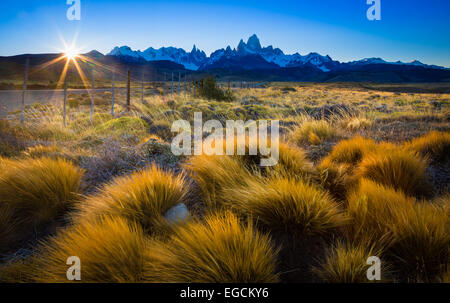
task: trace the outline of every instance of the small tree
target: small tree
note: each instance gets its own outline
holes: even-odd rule
[[[234,98],[230,89],[224,90],[220,89],[217,85],[216,79],[212,76],[207,76],[206,78],[200,81],[199,90],[199,95],[209,100],[214,99],[214,100],[223,101],[232,101]]]

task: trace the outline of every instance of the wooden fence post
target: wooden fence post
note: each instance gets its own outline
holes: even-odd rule
[[[173,97],[174,91],[174,75],[172,71],[171,76],[171,97]]]
[[[131,96],[130,91],[131,87],[130,76],[130,69],[128,69],[127,74],[127,99],[126,103],[127,111],[130,111],[130,104],[131,106],[130,99]]]
[[[92,72],[92,81],[91,98],[91,108],[90,117],[90,121],[93,122],[94,108],[94,97],[95,93],[94,92],[95,86],[95,82],[94,73],[95,69],[93,67]]]
[[[66,127],[66,108],[67,92],[67,74],[65,75],[64,84],[64,94],[63,111],[63,126]]]
[[[22,110],[20,120],[22,125],[24,124],[25,106],[26,93],[27,87],[28,75],[29,63],[30,59],[31,58],[27,57],[25,67],[24,78],[22,96]]]
[[[112,92],[111,90],[112,97],[111,114],[113,117],[114,115],[114,110],[115,94],[115,68],[113,68],[112,75]]]

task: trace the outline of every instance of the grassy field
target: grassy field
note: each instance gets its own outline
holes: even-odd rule
[[[366,282],[367,257],[378,256],[382,261],[382,282],[449,282],[450,214],[450,85],[434,84],[268,83],[258,88],[233,90],[234,101],[220,101],[172,96],[157,96],[149,88],[142,104],[139,90],[133,91],[131,111],[127,111],[122,100],[115,104],[115,116],[111,116],[111,93],[96,94],[94,119],[90,122],[90,99],[88,95],[68,95],[67,127],[63,127],[61,106],[34,104],[26,107],[24,126],[20,125],[20,112],[11,113],[0,124],[0,282],[66,282],[66,258],[79,255],[82,263],[83,282]],[[254,156],[174,156],[170,150],[172,122],[179,119],[193,120],[194,112],[203,112],[203,121],[280,119],[281,144],[279,165],[264,169],[256,166]],[[190,214],[188,219],[174,222],[166,220],[167,211],[184,202]]]

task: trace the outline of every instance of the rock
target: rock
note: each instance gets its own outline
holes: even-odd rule
[[[169,209],[164,216],[166,220],[170,223],[174,223],[175,224],[179,222],[185,221],[189,216],[189,212],[185,204],[184,203],[180,203],[175,206]]]

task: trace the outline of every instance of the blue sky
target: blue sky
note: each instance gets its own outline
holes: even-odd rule
[[[193,1],[81,0],[81,21],[70,21],[65,17],[68,6],[65,0],[30,0],[26,1],[0,1],[0,55],[5,56],[26,53],[56,52],[63,47],[59,35],[69,42],[78,33],[77,45],[87,52],[94,49],[106,54],[115,46],[127,45],[135,49],[144,49],[148,47],[175,46],[190,50],[194,43],[209,55],[213,51],[227,46],[236,47],[241,37],[245,40],[254,33],[258,35],[263,46],[272,45],[288,53],[298,52],[303,55],[315,51],[341,61],[349,61],[369,57],[381,57],[389,61],[409,61],[417,59],[425,63],[442,65],[450,67],[450,0],[381,0],[381,21],[370,21],[365,17],[368,6],[365,0],[295,0],[260,1],[231,0],[221,1],[199,0]]]

